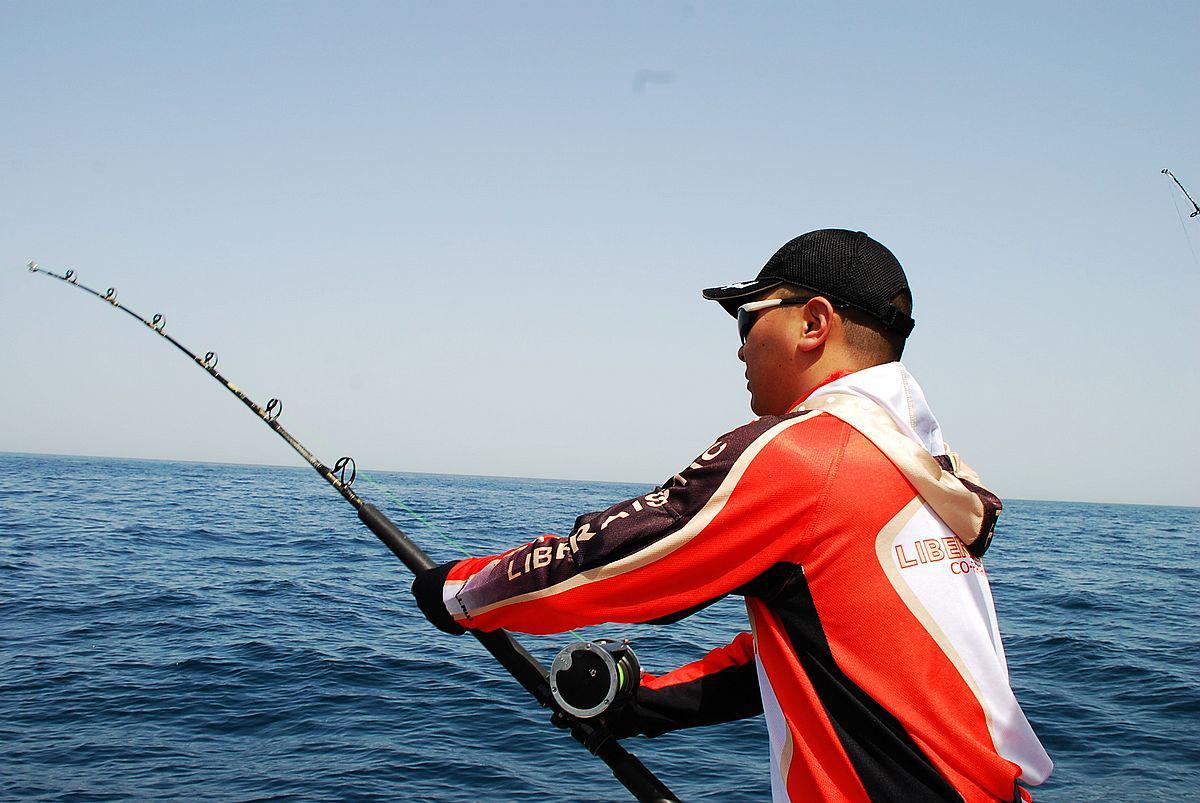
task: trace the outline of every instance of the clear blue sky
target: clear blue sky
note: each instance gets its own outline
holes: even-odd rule
[[[1200,505],[1199,275],[1161,167],[1200,191],[1199,3],[798,6],[794,4],[6,3],[0,6],[0,378],[0,450],[274,463],[296,462],[284,445],[178,354],[96,301],[23,271],[26,260],[76,271],[144,313],[165,312],[171,331],[200,351],[219,351],[223,371],[258,399],[284,398],[286,424],[327,461],[348,452],[369,468],[655,482],[670,476],[718,435],[750,418],[732,320],[699,298],[699,288],[753,276],[778,245],[809,228],[863,228],[893,249],[910,273],[919,321],[905,361],[924,386],[950,442],[1003,496]],[[1186,222],[1200,250],[1200,217]]]

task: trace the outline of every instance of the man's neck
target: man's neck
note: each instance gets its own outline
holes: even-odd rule
[[[813,394],[817,390],[821,387],[851,374],[860,369],[841,368],[834,371],[805,391],[796,402],[797,405],[802,402]]]

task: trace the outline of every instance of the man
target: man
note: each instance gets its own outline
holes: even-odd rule
[[[753,412],[761,417],[722,436],[678,474],[650,493],[580,517],[566,539],[548,535],[499,555],[450,563],[418,576],[413,590],[429,620],[445,631],[506,629],[547,634],[601,622],[673,622],[731,593],[745,597],[751,629],[700,660],[658,678],[646,674],[635,700],[607,720],[618,736],[647,735],[766,713],[774,800],[1028,800],[1018,782],[1035,786],[1049,775],[1052,766],[1012,694],[982,555],[991,541],[1000,503],[947,445],[919,387],[898,360],[913,323],[910,286],[891,251],[861,232],[820,229],[785,243],[754,280],[703,291],[737,318]]]

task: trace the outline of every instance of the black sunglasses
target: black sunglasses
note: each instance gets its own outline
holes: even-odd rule
[[[780,306],[807,304],[813,297],[801,298],[769,299],[747,303],[738,307],[736,315],[739,337],[742,345],[745,345],[751,330],[758,317],[758,314],[764,310]]]

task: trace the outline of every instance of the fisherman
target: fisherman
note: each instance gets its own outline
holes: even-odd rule
[[[498,555],[452,562],[419,574],[412,587],[424,614],[448,633],[502,628],[543,635],[601,623],[671,623],[731,594],[745,598],[750,629],[697,661],[658,677],[646,674],[632,702],[603,716],[618,737],[648,736],[765,713],[769,736],[773,800],[1030,800],[1024,786],[1041,784],[1053,767],[1012,693],[983,558],[1002,504],[947,444],[919,386],[899,360],[913,324],[911,291],[901,265],[888,249],[862,232],[828,229],[805,233],[778,249],[755,279],[703,291],[736,318],[755,420],[723,435],[658,489],[577,519],[566,538],[547,535]]]

